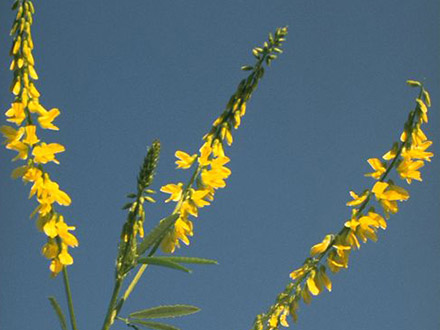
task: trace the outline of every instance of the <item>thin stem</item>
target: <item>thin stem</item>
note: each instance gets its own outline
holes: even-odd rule
[[[71,325],[73,330],[78,330],[74,310],[72,297],[69,280],[68,276],[67,267],[63,266],[63,280],[66,294],[69,312]]]
[[[123,278],[117,278],[114,285],[112,296],[110,300],[106,315],[102,329],[103,330],[108,330],[111,326],[116,316],[115,310],[114,307],[116,302],[123,282]]]

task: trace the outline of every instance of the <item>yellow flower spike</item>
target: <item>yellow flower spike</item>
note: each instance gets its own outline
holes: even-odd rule
[[[177,168],[187,169],[191,167],[197,157],[197,154],[195,154],[191,156],[188,154],[182,151],[176,151],[175,153],[175,157],[179,159],[175,162],[177,166]]]
[[[374,178],[375,179],[380,179],[381,175],[386,172],[386,166],[382,161],[377,158],[371,158],[367,160],[370,165],[375,171],[375,172],[365,174],[365,176],[369,176]]]
[[[59,128],[52,123],[53,121],[60,113],[59,109],[55,108],[54,108],[49,111],[45,111],[43,107],[44,112],[40,112],[40,116],[38,117],[38,121],[41,127],[41,128],[46,129],[55,130],[59,130]]]
[[[325,252],[330,244],[334,237],[333,235],[326,235],[322,242],[315,245],[311,248],[310,253],[310,254],[312,257],[318,254]]]
[[[41,145],[37,146],[33,149],[32,155],[34,156],[34,161],[37,163],[45,164],[51,161],[56,162],[54,163],[59,164],[59,161],[55,158],[55,154],[58,153],[65,151],[65,149],[63,145],[57,143],[53,143],[47,144],[43,142]]]
[[[27,144],[28,146],[32,146],[40,141],[36,135],[36,126],[34,125],[28,125],[24,127],[26,134],[26,136],[24,140],[23,138],[23,143]]]
[[[350,191],[349,193],[350,195],[353,199],[353,201],[350,201],[346,203],[346,206],[357,206],[361,204],[365,201],[368,196],[368,191],[363,192],[362,194],[358,196],[354,191]]]
[[[161,187],[160,191],[162,192],[171,194],[171,196],[164,202],[174,201],[176,202],[180,200],[182,195],[182,191],[183,183],[178,183],[177,185],[175,184],[169,184],[162,187]]]
[[[420,160],[414,162],[409,159],[404,159],[399,165],[396,170],[399,174],[401,178],[406,180],[408,184],[411,184],[412,180],[415,180],[422,181],[421,174],[418,170],[422,167],[424,166],[424,161]]]
[[[322,290],[321,283],[317,280],[317,276],[316,271],[314,268],[310,273],[309,277],[307,279],[307,283],[308,289],[312,295],[316,296],[320,294]]]

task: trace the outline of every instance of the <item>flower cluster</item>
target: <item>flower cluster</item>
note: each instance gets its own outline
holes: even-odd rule
[[[394,143],[391,149],[382,156],[382,160],[377,158],[368,159],[368,163],[374,171],[365,175],[371,177],[376,181],[372,188],[364,191],[360,194],[350,191],[351,200],[345,204],[351,208],[351,216],[339,233],[326,235],[322,241],[311,248],[310,255],[301,267],[290,273],[290,278],[294,281],[288,284],[284,292],[279,295],[275,304],[270,307],[268,313],[259,315],[254,324],[254,330],[277,329],[281,326],[288,327],[286,318],[289,314],[295,322],[297,318],[297,310],[301,299],[308,305],[311,301],[312,296],[317,296],[325,289],[331,292],[332,284],[326,272],[327,267],[333,274],[348,267],[349,257],[352,251],[360,248],[361,242],[365,243],[369,240],[378,241],[377,232],[379,228],[386,229],[389,216],[398,212],[398,202],[409,200],[409,192],[388,179],[389,172],[395,168],[400,178],[410,184],[414,180],[422,181],[419,169],[424,166],[424,161],[429,161],[434,154],[425,150],[433,143],[428,140],[421,128],[422,124],[427,123],[428,119],[427,113],[431,103],[429,94],[420,82],[409,80],[407,85],[420,88],[419,95],[416,99],[415,109],[411,111],[400,138],[400,142]],[[375,201],[382,212],[369,205]]]
[[[274,35],[270,34],[269,39],[263,46],[254,48],[252,52],[258,62],[253,66],[242,66],[243,71],[252,71],[249,76],[241,81],[228,103],[224,112],[215,120],[209,133],[203,137],[204,143],[197,154],[190,155],[183,151],[175,152],[177,168],[189,169],[197,162],[195,170],[188,184],[179,183],[175,184],[168,184],[162,187],[161,191],[171,195],[165,202],[173,201],[177,203],[174,213],[179,215],[173,227],[162,240],[161,247],[164,252],[173,253],[176,247],[180,247],[180,242],[189,245],[189,236],[193,236],[193,224],[189,217],[198,217],[198,209],[208,205],[213,201],[215,191],[226,186],[225,180],[230,176],[231,170],[225,166],[230,160],[225,154],[224,147],[225,143],[230,146],[233,142],[232,129],[238,129],[241,123],[241,118],[246,114],[246,106],[253,92],[257,88],[259,80],[264,76],[264,64],[269,65],[273,59],[277,58],[276,53],[282,53],[281,46],[287,34],[287,27],[277,29]]]
[[[65,206],[70,205],[71,200],[67,193],[60,189],[58,184],[52,179],[42,165],[52,162],[59,164],[55,154],[65,151],[65,147],[57,143],[44,143],[37,135],[37,121],[40,128],[50,130],[59,130],[52,122],[60,113],[59,109],[46,110],[39,100],[40,94],[35,85],[38,76],[35,69],[35,62],[32,53],[34,46],[32,39],[31,26],[33,22],[34,6],[30,0],[18,0],[13,4],[13,9],[18,11],[11,30],[13,42],[10,54],[12,58],[10,69],[14,74],[11,90],[15,97],[14,101],[6,112],[7,121],[16,125],[17,129],[11,126],[2,126],[0,130],[5,138],[6,148],[18,152],[17,156],[13,160],[24,160],[26,164],[15,169],[12,174],[12,178],[21,178],[26,183],[32,183],[29,198],[35,196],[39,204],[30,216],[38,214],[37,227],[47,235],[47,242],[43,247],[42,252],[45,257],[51,260],[50,269],[54,276],[60,272],[64,266],[73,264],[73,259],[69,253],[67,248],[77,246],[78,242],[74,235],[69,232],[76,228],[67,225],[62,215],[55,211],[54,203]]]

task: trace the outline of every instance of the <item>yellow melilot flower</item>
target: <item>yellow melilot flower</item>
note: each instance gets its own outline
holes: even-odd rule
[[[18,152],[18,155],[12,159],[14,161],[18,159],[26,160],[28,157],[28,151],[29,149],[27,145],[20,141],[14,141],[6,145],[6,147],[7,149],[14,150]]]
[[[176,161],[177,168],[187,169],[191,167],[197,157],[197,154],[195,154],[191,156],[188,154],[182,151],[176,151],[175,156],[175,157],[179,159],[179,160]]]
[[[59,130],[59,128],[52,123],[53,121],[60,113],[59,109],[55,108],[54,108],[49,111],[47,111],[43,108],[44,112],[40,110],[38,120],[39,123],[41,128],[46,129],[55,130]]]
[[[406,180],[409,185],[413,180],[415,180],[422,181],[421,174],[418,170],[422,167],[424,166],[424,162],[422,160],[414,161],[414,162],[408,159],[404,159],[399,165],[396,170],[399,174],[401,178]]]
[[[175,184],[169,184],[162,187],[161,187],[160,191],[162,192],[171,194],[171,195],[165,202],[173,201],[177,201],[176,202],[180,200],[182,195],[182,191],[183,183],[178,183],[177,185]]]
[[[212,152],[211,142],[209,139],[208,141],[204,143],[202,147],[200,149],[200,156],[198,159],[200,166],[206,166],[210,164],[209,156],[210,156]]]
[[[3,135],[5,139],[3,143],[7,145],[8,144],[12,142],[18,141],[21,139],[25,132],[23,127],[21,127],[17,130],[12,127],[4,125],[5,126],[1,126],[0,131]]]
[[[26,135],[22,142],[28,145],[28,146],[32,146],[40,141],[37,136],[36,133],[36,126],[34,125],[28,125],[24,127]]]
[[[55,158],[55,154],[58,153],[66,151],[63,145],[56,143],[45,144],[44,142],[34,148],[32,152],[32,154],[34,157],[34,162],[37,163],[45,164],[51,161],[57,163],[55,164],[59,164],[59,161]]]
[[[377,158],[371,158],[367,160],[370,165],[375,171],[375,172],[365,174],[365,176],[369,176],[374,178],[375,179],[379,179],[386,170],[386,166],[382,161]]]
[[[420,99],[416,99],[416,101],[421,111],[421,116],[422,122],[428,123],[428,118],[427,114],[428,110],[427,107],[424,102]]]
[[[354,191],[350,191],[349,193],[350,195],[353,199],[353,201],[350,201],[346,203],[346,206],[357,206],[361,204],[365,201],[368,196],[368,191],[363,192],[362,194],[358,196]]]
[[[318,254],[325,252],[330,244],[334,236],[332,235],[326,235],[322,242],[315,245],[311,248],[310,253],[310,254],[312,257]]]
[[[15,102],[11,104],[11,108],[6,111],[6,116],[9,117],[6,121],[14,123],[17,125],[21,125],[24,120],[26,119],[26,115],[24,109],[24,104],[21,102]]]
[[[317,274],[316,270],[314,268],[310,273],[308,278],[307,279],[306,283],[309,290],[312,295],[316,296],[320,294],[322,290],[322,287],[320,281],[318,281]]]
[[[290,273],[290,275],[289,275],[292,280],[294,280],[302,276],[306,273],[306,269],[305,269],[302,267]]]
[[[194,203],[197,208],[201,208],[210,204],[209,202],[204,199],[207,198],[210,193],[210,191],[208,190],[197,190],[191,189],[190,192],[191,190],[190,200]]]

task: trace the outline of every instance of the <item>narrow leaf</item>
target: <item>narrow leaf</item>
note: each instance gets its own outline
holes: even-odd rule
[[[52,296],[48,298],[54,310],[58,317],[60,324],[60,325],[63,330],[67,330],[67,326],[66,319],[59,304],[58,303],[55,297]]]
[[[138,250],[138,255],[141,255],[154,244],[155,244],[157,240],[161,238],[166,232],[175,222],[179,216],[178,214],[173,214],[161,220],[156,227],[152,229],[140,244],[139,243]]]
[[[132,318],[148,319],[151,318],[172,318],[180,316],[189,315],[201,311],[198,307],[190,305],[166,305],[162,306],[159,306],[139,311],[130,314],[129,317]]]
[[[217,260],[194,257],[190,257],[172,256],[159,256],[154,258],[164,260],[175,262],[174,263],[195,264],[218,264]]]
[[[174,326],[167,324],[156,322],[149,321],[135,320],[129,320],[130,322],[130,324],[134,324],[143,326],[150,329],[161,330],[180,330],[180,329]]]
[[[140,258],[138,261],[139,263],[146,264],[161,266],[174,269],[180,270],[188,273],[192,273],[193,272],[189,269],[171,260],[166,260],[165,258],[155,257],[147,257],[143,258]]]

